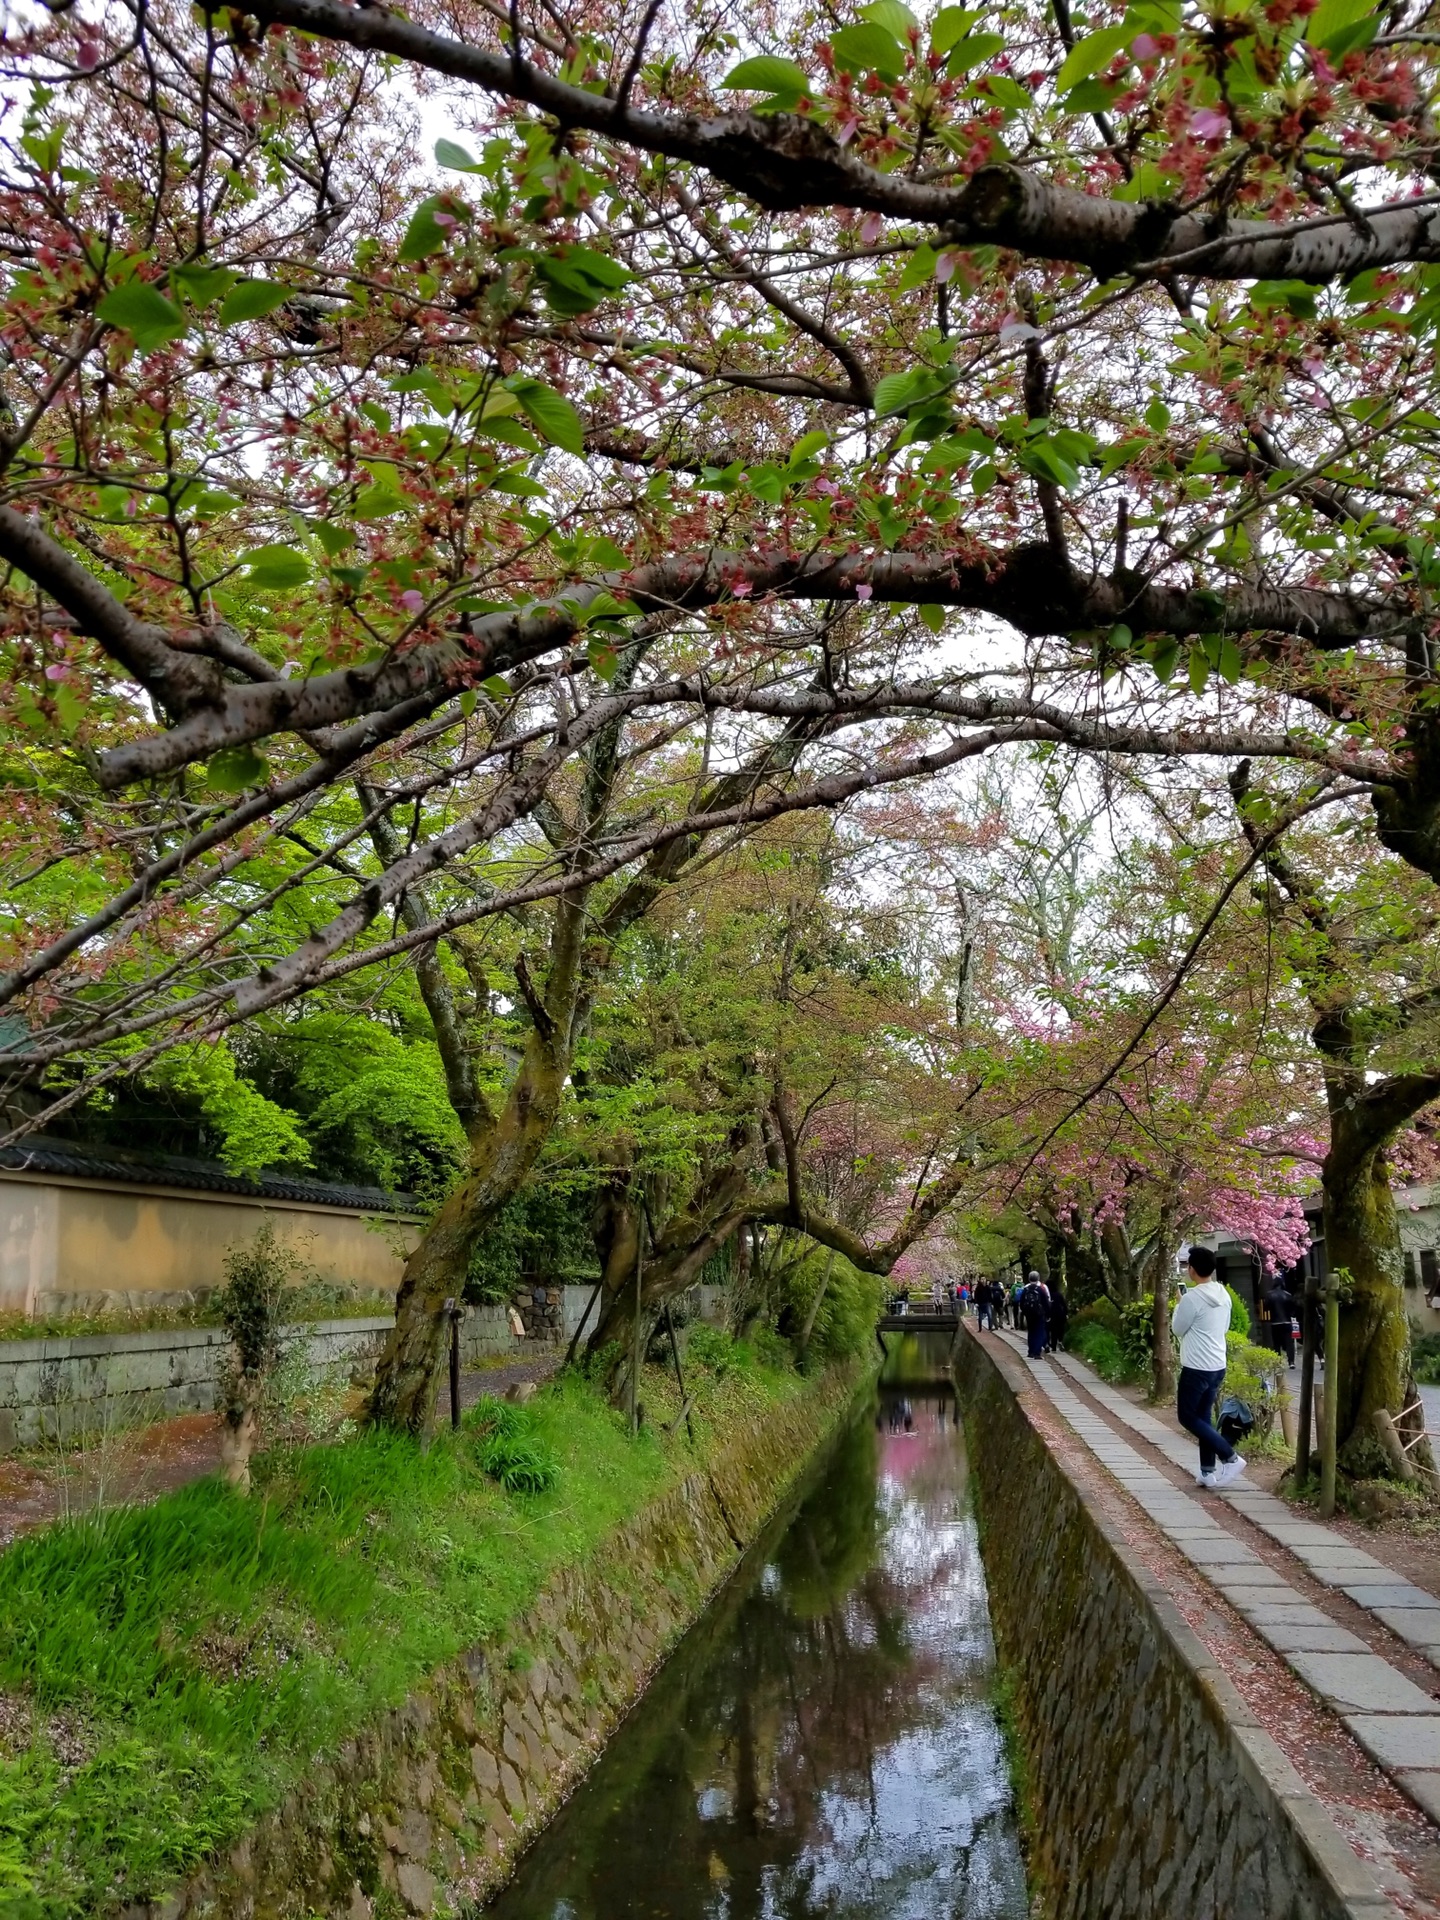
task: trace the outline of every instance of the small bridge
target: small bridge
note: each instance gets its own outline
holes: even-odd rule
[[[940,1334],[948,1336],[953,1347],[959,1335],[960,1317],[953,1309],[920,1308],[906,1313],[887,1313],[876,1322],[876,1338],[882,1354],[889,1355],[884,1337],[886,1333],[912,1334]]]

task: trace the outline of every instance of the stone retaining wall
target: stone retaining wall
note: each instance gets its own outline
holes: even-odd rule
[[[967,1328],[957,1350],[956,1371],[980,1506],[983,1549],[999,1658],[1009,1675],[1033,1818],[1032,1865],[1047,1898],[1047,1920],[1391,1920],[1394,1914],[1320,1805],[1162,1590],[1046,1444],[1028,1411],[1036,1390],[1018,1361],[985,1345]]]
[[[824,1375],[768,1415],[758,1430],[737,1433],[691,1475],[617,1532],[590,1561],[556,1568],[512,1641],[472,1652],[308,1774],[303,1788],[220,1861],[169,1899],[131,1910],[122,1920],[389,1920],[389,1916],[445,1914],[493,1892],[508,1877],[516,1857],[577,1783],[669,1650],[693,1621],[855,1401],[858,1369]]]

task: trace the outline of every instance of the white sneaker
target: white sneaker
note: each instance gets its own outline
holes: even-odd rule
[[[1212,1484],[1217,1488],[1222,1488],[1232,1483],[1245,1472],[1247,1463],[1237,1452],[1230,1461],[1221,1463],[1217,1468]]]
[[[1215,1485],[1215,1469],[1198,1472],[1194,1478],[1198,1487],[1211,1488]]]

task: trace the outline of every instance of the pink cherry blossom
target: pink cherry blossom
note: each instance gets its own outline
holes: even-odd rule
[[[873,245],[880,237],[884,229],[883,217],[879,213],[872,212],[866,214],[861,221],[858,235],[864,245]]]
[[[848,144],[858,130],[860,123],[858,117],[850,114],[841,119],[837,124],[835,132],[836,143],[843,147]]]
[[[425,603],[423,594],[417,589],[412,588],[401,593],[399,597],[399,605],[411,614],[417,614],[422,611]]]
[[[456,216],[441,210],[436,210],[433,215],[435,224],[445,231],[453,230],[459,224]]]
[[[831,478],[823,477],[815,481],[815,491],[832,498],[838,498],[842,490],[840,484]]]
[[[82,38],[79,43],[76,52],[76,65],[83,72],[93,72],[98,65],[102,56],[102,49],[98,43],[88,38]]]
[[[856,599],[863,602],[868,601],[873,597],[873,585],[868,582],[862,582],[856,585]]]
[[[934,274],[935,282],[946,285],[953,276],[958,262],[958,255],[953,251],[946,250],[938,255]]]
[[[1230,130],[1229,118],[1221,109],[1212,107],[1198,109],[1190,119],[1190,132],[1202,140],[1221,139],[1227,136]]]
[[[45,679],[54,682],[62,681],[66,676],[67,668],[62,664],[52,663],[45,668]]]
[[[1154,36],[1148,33],[1139,33],[1130,44],[1130,51],[1134,59],[1142,63],[1157,58],[1161,50]]]
[[[732,595],[736,598],[747,598],[753,593],[753,582],[743,579],[735,582],[732,588]]]

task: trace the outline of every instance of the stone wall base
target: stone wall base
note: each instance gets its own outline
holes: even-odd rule
[[[1000,1663],[1013,1678],[1013,1708],[1026,1766],[1032,1828],[1031,1861],[1051,1920],[1393,1920],[1394,1913],[1320,1804],[1151,1575],[1047,1445],[1028,1413],[1036,1393],[1021,1362],[964,1329],[957,1351],[956,1374],[980,1507],[983,1552]]]
[[[861,1372],[854,1367],[817,1378],[617,1532],[588,1562],[557,1568],[525,1616],[522,1633],[506,1645],[473,1651],[308,1774],[302,1787],[220,1860],[166,1900],[130,1910],[123,1920],[309,1920],[309,1915],[359,1920],[447,1913],[490,1894],[509,1877],[515,1859],[573,1789],[671,1648],[697,1616],[854,1402]]]

